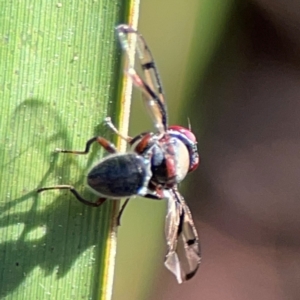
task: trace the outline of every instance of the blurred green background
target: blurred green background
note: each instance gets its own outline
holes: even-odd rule
[[[216,300],[284,300],[299,299],[300,249],[299,237],[300,233],[300,158],[299,154],[300,98],[300,1],[266,0],[232,1],[142,1],[139,30],[143,33],[154,55],[164,84],[170,117],[170,123],[186,125],[188,116],[196,135],[202,161],[200,168],[186,178],[179,188],[190,207],[200,236],[203,260],[196,276],[187,283],[178,285],[175,279],[163,266],[165,246],[163,231],[165,203],[139,199],[133,200],[125,213],[119,239],[114,299],[154,300],[193,299]],[[131,134],[152,128],[151,122],[144,123],[144,119],[148,119],[138,97],[133,102]]]
[[[155,60],[162,80],[168,107],[170,124],[175,124],[187,126],[189,117],[193,128],[197,133],[200,140],[201,128],[196,128],[201,122],[202,115],[193,113],[192,102],[197,101],[201,102],[197,89],[202,80],[214,54],[231,11],[232,0],[170,1],[146,0],[141,1],[139,23],[138,29],[147,41]],[[166,280],[176,281],[172,274],[166,271],[163,264],[165,252],[164,225],[164,220],[166,212],[166,202],[136,198],[131,200],[124,214],[118,236],[118,245],[113,300],[132,300],[157,299],[153,292],[156,288],[158,282],[164,276]],[[130,135],[135,135],[141,132],[153,129],[153,125],[143,105],[138,91],[134,90],[130,120]],[[188,177],[180,187],[183,192],[188,189],[189,179]]]

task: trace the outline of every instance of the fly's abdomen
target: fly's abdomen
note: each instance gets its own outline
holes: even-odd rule
[[[133,153],[128,153],[126,154],[120,154],[109,156],[91,169],[87,177],[87,183],[93,190],[106,197],[116,198],[129,197],[138,193],[139,189],[146,185],[147,185],[147,170],[148,166],[145,163],[144,158]]]

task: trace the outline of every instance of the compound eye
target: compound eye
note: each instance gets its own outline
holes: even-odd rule
[[[192,172],[193,171],[199,166],[200,162],[200,157],[198,153],[196,154],[195,154],[193,158],[194,158],[191,164],[190,165],[189,172]]]
[[[175,125],[173,125],[168,128],[175,131],[177,131],[182,134],[183,134],[193,143],[197,143],[197,141],[195,135],[188,129],[181,126]]]
[[[200,159],[199,154],[197,148],[197,141],[195,135],[188,129],[181,126],[175,125],[173,125],[168,128],[169,133],[173,136],[178,138],[185,144],[189,151],[190,155],[190,163],[189,172],[193,171],[197,168],[200,163]]]

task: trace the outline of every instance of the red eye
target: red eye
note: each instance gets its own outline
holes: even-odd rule
[[[178,138],[186,145],[190,154],[190,163],[189,172],[191,172],[197,168],[200,163],[200,159],[199,154],[197,148],[197,141],[195,135],[188,129],[181,126],[175,125],[171,125],[168,129],[169,134]]]
[[[188,129],[181,126],[175,125],[173,125],[169,127],[169,129],[180,132],[180,133],[185,135],[191,142],[196,143],[197,143],[197,141],[195,135]]]

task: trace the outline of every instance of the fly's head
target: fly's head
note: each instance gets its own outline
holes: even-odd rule
[[[158,187],[167,189],[172,188],[184,179],[186,175],[197,167],[199,163],[199,156],[197,151],[195,135],[188,130],[179,126],[172,126],[165,134],[157,133],[143,133],[132,139],[131,143],[133,151],[144,157],[148,157],[151,162],[151,170],[152,174],[151,183]]]
[[[197,141],[195,136],[192,131],[188,129],[178,125],[173,125],[168,128],[168,132],[170,136],[178,138],[179,140],[183,142],[187,149],[189,154],[189,167],[188,172],[192,172],[193,171],[199,166],[200,162],[200,158],[197,147]]]

